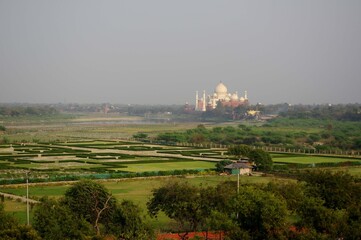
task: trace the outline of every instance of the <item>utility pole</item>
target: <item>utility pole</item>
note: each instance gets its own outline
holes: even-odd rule
[[[240,180],[240,169],[237,170],[239,171],[237,175],[238,176],[237,179],[238,177],[237,182],[237,194],[239,194]]]

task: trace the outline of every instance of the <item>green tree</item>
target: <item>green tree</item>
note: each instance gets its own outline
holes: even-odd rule
[[[287,208],[293,212],[295,212],[298,208],[305,197],[307,197],[305,192],[306,188],[305,184],[298,182],[273,181],[271,182],[270,182],[266,185],[265,190],[269,191],[285,200],[287,204]]]
[[[234,163],[230,160],[222,160],[216,163],[216,171],[219,172],[224,172],[224,167],[228,165]]]
[[[282,199],[278,198],[272,193],[248,186],[243,186],[237,196],[233,200],[233,207],[228,211],[234,211],[235,220],[241,229],[249,232],[252,239],[283,239],[288,230],[289,224],[287,220],[288,214],[286,204]]]
[[[116,207],[116,200],[108,191],[104,186],[96,182],[88,180],[82,180],[77,183],[71,187],[66,191],[64,200],[64,204],[68,206],[78,218],[83,218],[87,221],[93,226],[96,231],[97,235],[100,235],[100,224],[109,222],[111,218],[110,217],[112,213]]]
[[[108,223],[107,228],[108,228],[108,232],[113,234],[119,238],[124,240],[143,239],[154,239],[154,234],[152,229],[149,225],[145,223],[144,219],[142,218],[141,209],[136,205],[132,202],[128,200],[123,200],[116,208],[112,215],[112,220]]]
[[[329,208],[337,209],[341,209],[346,208],[351,205],[355,203],[361,203],[361,188],[360,184],[356,183],[354,177],[349,174],[345,172],[336,172],[334,173],[330,171],[320,170],[310,171],[303,173],[305,174],[300,175],[299,179],[306,182],[307,188],[310,195],[324,200],[324,205]]]
[[[254,162],[259,170],[264,170],[268,171],[272,170],[273,164],[272,158],[270,154],[267,152],[263,150],[259,149],[255,149],[251,151],[250,152],[248,155],[249,159]]]
[[[333,239],[335,239],[343,236],[346,230],[346,211],[340,210],[335,210],[328,208],[323,205],[324,201],[318,198],[308,197],[303,199],[297,210],[300,219],[297,224],[301,228],[314,229],[318,233],[320,233]]]
[[[185,235],[190,231],[196,231],[202,222],[205,218],[203,214],[201,197],[199,188],[191,185],[186,182],[179,182],[177,181],[168,183],[161,187],[157,189],[153,190],[152,198],[150,200],[147,204],[148,209],[149,213],[152,217],[156,217],[160,211],[164,212],[168,217],[175,220],[178,224],[178,230],[187,232]],[[182,236],[185,238],[186,236]]]
[[[138,139],[144,139],[148,137],[148,134],[144,133],[137,133],[133,135],[133,138]]]
[[[250,153],[252,150],[249,146],[241,144],[242,145],[237,145],[229,147],[228,150],[228,154],[231,155],[232,155],[238,158],[243,157],[248,157]]]
[[[77,218],[67,205],[61,205],[58,201],[51,199],[46,198],[42,198],[40,204],[35,208],[33,221],[33,225],[40,235],[44,240],[63,239],[84,239],[88,235],[92,235],[92,230],[90,224],[81,218]]]

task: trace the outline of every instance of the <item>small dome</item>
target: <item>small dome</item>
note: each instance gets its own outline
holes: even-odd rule
[[[226,86],[221,82],[216,86],[215,91],[215,93],[220,94],[226,94],[227,92],[228,91]]]
[[[238,95],[239,94],[235,93],[231,95],[231,100],[234,101],[238,101]]]
[[[228,96],[226,96],[225,99],[226,102],[229,102],[230,101],[230,97]]]
[[[245,99],[246,98],[242,97],[241,96],[240,101],[244,102],[242,101],[245,101]]]

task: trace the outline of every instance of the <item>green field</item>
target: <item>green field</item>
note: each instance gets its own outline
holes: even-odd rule
[[[361,158],[342,157],[322,156],[303,155],[283,154],[272,154],[272,158],[274,162],[285,163],[298,163],[303,164],[324,163],[336,163],[341,162],[356,161],[361,162]]]

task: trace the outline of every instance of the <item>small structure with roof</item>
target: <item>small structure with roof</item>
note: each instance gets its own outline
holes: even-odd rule
[[[251,174],[252,170],[252,166],[244,162],[237,162],[225,166],[224,169],[227,173],[234,175],[244,175]]]

